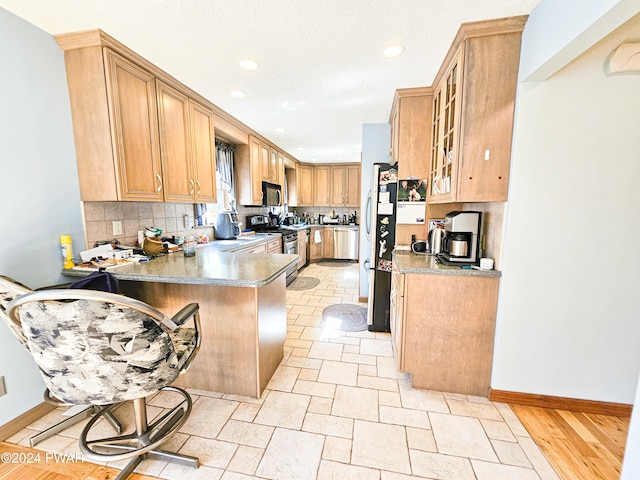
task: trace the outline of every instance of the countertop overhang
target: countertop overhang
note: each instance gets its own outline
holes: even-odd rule
[[[122,266],[108,270],[116,279],[123,280],[187,284],[247,287],[259,287],[269,284],[299,260],[300,256],[289,254],[271,254],[239,253],[231,251],[264,241],[267,235],[261,236],[257,235],[250,239],[232,240],[217,240],[196,249],[196,255],[192,257],[185,257],[182,252],[166,254],[145,262]],[[63,276],[88,276],[92,270],[63,269]]]
[[[434,255],[416,254],[412,252],[398,251],[394,251],[392,255],[393,260],[402,274],[432,274],[462,276],[493,277],[501,277],[501,272],[497,270],[490,270],[464,269],[459,266],[447,266],[436,263]]]

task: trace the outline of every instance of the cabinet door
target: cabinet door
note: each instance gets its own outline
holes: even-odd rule
[[[164,199],[168,202],[179,202],[186,203],[193,202],[196,186],[191,154],[191,143],[189,127],[189,100],[187,96],[161,81],[157,81],[158,107],[158,116],[160,149],[164,186]]]
[[[308,239],[306,234],[302,235],[299,231],[298,236],[297,244],[298,250],[298,255],[300,256],[300,260],[297,268],[299,269],[305,265],[306,261],[306,253],[307,243]]]
[[[216,158],[214,124],[213,112],[191,99],[190,104],[191,109],[190,112],[192,140],[192,154],[194,169],[194,177],[196,186],[195,197],[194,199],[196,203],[215,203],[217,200],[216,177]]]
[[[520,35],[515,34],[507,35],[491,35],[469,39],[465,44],[465,59],[470,59],[468,73],[465,73],[464,86],[464,119],[460,139],[460,153],[457,194],[456,202],[503,202],[507,200],[513,129],[513,120],[520,52]],[[471,65],[482,65],[471,70]]]
[[[298,176],[300,180],[297,191],[298,195],[298,206],[312,206],[314,198],[313,171],[313,167],[307,166],[300,166],[297,170]]]
[[[360,166],[347,166],[345,169],[345,184],[344,188],[345,194],[345,207],[358,207],[360,204]]]
[[[323,247],[324,241],[322,236],[323,230],[322,228],[311,228],[311,237],[309,238],[310,246],[310,260],[314,260],[323,258]],[[315,243],[319,234],[321,242],[319,243]]]
[[[392,339],[392,345],[397,364],[398,371],[404,371],[403,342],[403,336],[402,338],[404,319],[404,275],[402,275],[394,263],[391,281],[390,306],[390,328]]]
[[[460,137],[460,122],[461,110],[463,58],[464,43],[458,51],[442,80],[438,88],[434,102],[438,101],[439,116],[435,119],[435,103],[434,107],[434,133],[437,133],[437,138],[432,145],[432,163],[431,196],[435,202],[441,203],[455,201],[456,197]]]
[[[254,137],[249,137],[250,144],[249,151],[250,174],[251,194],[251,205],[262,205],[262,184],[264,167],[262,143]],[[248,179],[240,179],[239,182],[246,182]]]
[[[277,174],[278,168],[278,150],[271,148],[269,148],[269,154],[268,177],[268,182],[277,184],[279,183]]]
[[[324,258],[334,258],[334,227],[324,227],[323,238],[324,245],[323,250],[323,254]]]
[[[330,205],[330,167],[326,166],[314,167],[314,195],[315,199],[314,204],[316,206],[326,206]]]
[[[271,150],[269,146],[260,142],[260,161],[262,176],[262,180],[270,182],[272,181],[271,176]]]
[[[284,186],[285,178],[285,167],[284,156],[282,152],[278,151],[276,153],[277,157],[276,161],[274,179],[274,183]]]
[[[113,133],[113,145],[115,162],[118,173],[120,200],[163,201],[163,184],[157,126],[157,114],[155,81],[152,75],[105,47],[104,53],[107,81],[107,96]]]
[[[345,201],[345,167],[341,166],[336,167],[331,167],[331,188],[330,205],[335,206],[340,206],[344,205]]]

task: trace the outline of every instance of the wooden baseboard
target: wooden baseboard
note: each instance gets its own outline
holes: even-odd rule
[[[13,435],[48,413],[53,410],[55,406],[43,402],[5,424],[0,427],[0,441],[4,441]]]
[[[633,405],[609,402],[604,402],[542,395],[498,390],[491,390],[489,397],[491,401],[513,404],[517,404],[543,408],[583,412],[588,413],[607,415],[630,418]]]
[[[361,296],[358,301],[360,302],[358,303],[368,303],[368,297],[366,297]]]

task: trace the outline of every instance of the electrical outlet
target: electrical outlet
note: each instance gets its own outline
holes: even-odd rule
[[[120,236],[123,234],[122,227],[122,222],[120,221],[113,221],[112,223],[113,231],[113,235],[116,236]]]
[[[6,394],[6,389],[4,380],[4,376],[1,376],[0,379],[0,397]]]

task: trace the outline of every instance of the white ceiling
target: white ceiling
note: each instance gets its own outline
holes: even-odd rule
[[[461,23],[530,13],[540,0],[133,0],[0,0],[0,6],[52,34],[100,28],[208,99],[301,161],[334,162],[356,162],[360,160],[362,124],[388,122],[395,89],[430,85]],[[384,59],[381,52],[386,46],[399,43],[405,46],[405,53],[396,59]],[[252,58],[261,64],[257,71],[249,72],[240,69],[239,61]],[[229,96],[232,89],[246,92],[246,98],[239,99]]]

